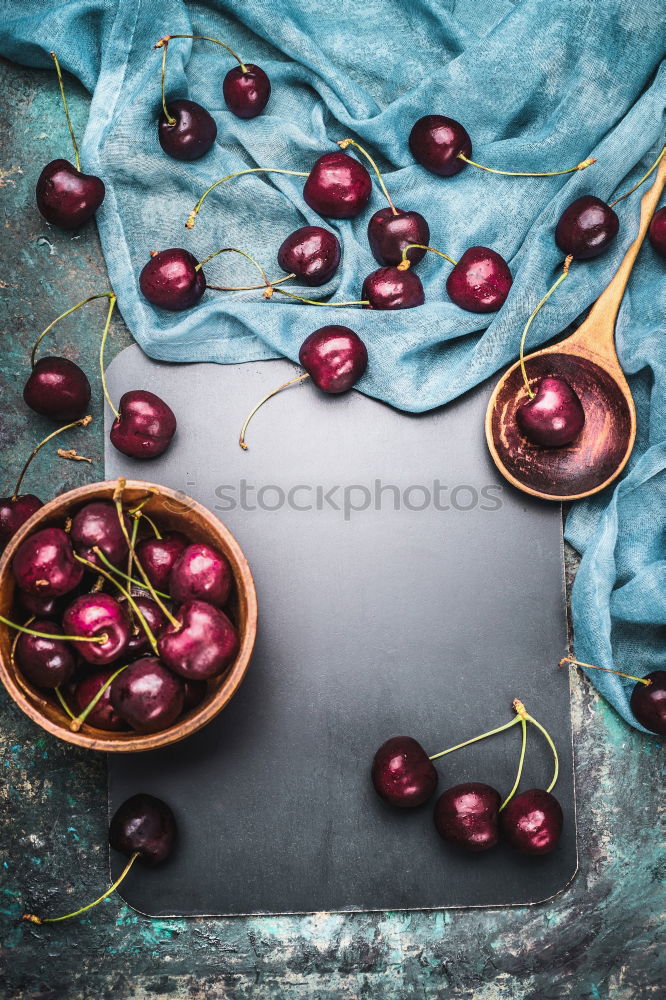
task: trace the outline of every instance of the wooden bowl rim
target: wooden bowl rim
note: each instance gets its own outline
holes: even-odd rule
[[[90,749],[111,752],[138,752],[154,750],[171,745],[198,731],[210,722],[229,702],[240,686],[248,669],[256,637],[258,614],[256,590],[251,570],[241,547],[227,527],[204,506],[181,491],[146,481],[127,479],[126,490],[150,491],[180,503],[184,503],[220,537],[224,538],[232,557],[237,588],[242,587],[246,609],[246,623],[237,657],[214,696],[167,729],[151,734],[114,734],[113,738],[72,731],[59,725],[43,714],[30,700],[16,681],[0,651],[0,679],[12,699],[27,716],[52,735],[63,741]],[[112,495],[118,480],[106,480],[75,488],[49,501],[32,516],[10,540],[0,559],[0,588],[7,573],[11,572],[11,563],[16,550],[22,541],[54,513],[61,513],[63,506],[73,506],[88,498],[106,492]],[[0,629],[9,629],[0,622]]]

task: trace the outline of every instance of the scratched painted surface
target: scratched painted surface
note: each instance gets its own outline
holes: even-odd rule
[[[105,759],[61,744],[31,725],[0,691],[0,747],[2,771],[0,814],[0,995],[4,998],[191,998],[283,997],[322,1000],[357,998],[467,998],[477,1000],[546,1000],[562,997],[625,1000],[657,996],[666,972],[659,950],[666,865],[657,827],[662,774],[659,744],[628,729],[580,676],[572,680],[581,871],[570,890],[549,903],[533,908],[432,913],[152,921],[141,917],[113,897],[86,917],[67,924],[37,927],[18,921],[23,909],[62,913],[99,895],[107,879]],[[53,75],[0,63],[0,146],[0,196],[3,237],[0,253],[1,347],[0,363],[2,490],[10,489],[25,454],[53,426],[26,412],[21,397],[29,349],[37,333],[64,307],[107,287],[94,226],[73,236],[52,230],[37,216],[32,188],[43,163],[69,152]],[[92,306],[61,326],[51,344],[83,365],[93,384],[95,422],[87,432],[72,432],[68,442],[95,460],[93,467],[41,454],[25,487],[44,498],[101,475],[101,397],[96,362],[103,306]],[[79,135],[87,119],[87,96],[69,80],[70,103]],[[115,320],[109,357],[130,342],[121,320]]]

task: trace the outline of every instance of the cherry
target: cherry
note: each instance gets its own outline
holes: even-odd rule
[[[31,516],[43,506],[43,502],[33,494],[15,495],[0,499],[0,546],[4,546]]]
[[[89,503],[83,506],[74,516],[71,523],[70,536],[74,549],[78,555],[99,567],[105,564],[93,550],[98,547],[109,562],[117,566],[127,560],[129,550],[125,535],[122,531],[115,505],[111,502],[102,500]],[[129,516],[124,515],[126,527],[130,525]]]
[[[642,682],[636,684],[630,698],[630,706],[637,720],[647,729],[661,736],[666,736],[666,670],[656,670],[646,675]]]
[[[657,253],[666,258],[666,205],[655,213],[651,221],[648,232],[648,236],[651,244]]]
[[[167,804],[154,796],[140,793],[133,796],[122,804],[111,819],[109,831],[109,843],[113,849],[127,855],[138,855],[139,860],[146,866],[152,867],[164,862],[171,854],[176,837],[176,825],[173,813]]]
[[[184,687],[184,704],[183,711],[188,712],[195,708],[203,701],[207,694],[208,690],[208,686],[206,680],[200,680],[186,679],[183,681]]]
[[[407,212],[389,207],[378,210],[371,218],[368,225],[367,233],[371,251],[380,265],[396,265],[401,262],[403,249],[410,246],[407,257],[412,264],[416,264],[422,259],[426,252],[423,246],[428,244],[430,235],[428,223],[420,213],[411,211]]]
[[[595,258],[604,252],[616,236],[619,229],[619,217],[609,205],[592,195],[584,195],[573,201],[563,212],[556,226],[555,237],[557,245],[566,255],[571,255],[578,260]]]
[[[154,588],[163,591],[167,589],[172,568],[180,555],[188,544],[187,538],[179,532],[173,532],[158,538],[148,538],[141,541],[136,547],[136,553],[145,572]]]
[[[234,660],[238,652],[239,642],[236,630],[225,614],[217,608],[201,600],[193,600],[182,605],[177,612],[178,627],[169,624],[158,640],[158,653],[164,664],[176,673],[188,679],[202,680],[222,673]]]
[[[465,310],[477,313],[486,313],[497,311],[505,302],[512,284],[512,275],[504,258],[493,250],[482,246],[474,246],[465,251],[451,272],[446,283],[446,289],[452,301]]]
[[[527,402],[523,403],[516,412],[516,420],[521,431],[532,443],[545,447],[561,447],[572,443],[580,433],[584,425],[585,419],[584,411],[578,396],[566,380],[554,375],[539,379],[536,391]]]
[[[91,388],[88,378],[79,366],[66,358],[55,356],[47,356],[39,359],[33,367],[23,390],[24,401],[36,413],[58,420],[71,421],[85,413],[91,398]]]
[[[560,804],[551,793],[541,789],[531,789],[518,795],[509,801],[500,817],[500,825],[503,836],[512,848],[529,855],[542,855],[552,852],[558,844],[563,826],[563,814]]]
[[[179,99],[168,103],[159,118],[158,125],[158,138],[163,151],[175,159],[183,161],[194,161],[205,155],[214,145],[217,135],[217,126],[211,115],[200,105],[189,100]]]
[[[484,851],[496,845],[499,839],[499,812],[501,800],[499,793],[486,783],[468,782],[452,786],[440,796],[435,806],[434,820],[437,831],[445,841],[455,844],[474,852]]]
[[[309,286],[319,286],[328,282],[337,269],[341,258],[340,244],[335,234],[321,227],[315,226],[305,226],[294,231],[283,241],[278,252],[278,263],[281,268]]]
[[[147,460],[160,456],[168,448],[175,433],[177,424],[176,417],[168,404],[155,394],[146,390],[132,390],[123,394],[120,400],[118,412],[111,429],[110,438],[114,446],[125,455],[135,458]]]
[[[55,638],[49,639],[25,633],[19,635],[14,654],[17,663],[27,680],[38,687],[55,688],[68,681],[73,674],[76,666],[76,659],[70,645],[56,637],[63,635],[62,627],[51,621],[38,619],[30,623],[35,632],[50,633]]]
[[[378,310],[393,310],[410,308],[422,305],[425,300],[424,290],[420,280],[414,272],[402,270],[394,266],[386,266],[373,271],[364,281],[361,295],[363,300],[367,302],[366,308]]]
[[[173,248],[158,252],[152,252],[148,262],[141,271],[139,283],[142,294],[151,304],[170,311],[180,311],[190,308],[200,300],[206,288],[205,276],[195,257],[188,251],[181,248]]]
[[[63,616],[63,626],[66,632],[75,636],[105,638],[102,642],[88,642],[80,644],[80,654],[88,662],[96,666],[101,666],[112,662],[124,653],[127,647],[131,633],[129,621],[125,610],[115,598],[101,592],[82,595],[76,598],[66,609]]]
[[[167,624],[167,618],[154,600],[148,597],[135,594],[132,600],[138,608],[154,636],[158,637],[164,630]],[[127,647],[128,655],[137,657],[150,651],[151,647],[149,638],[140,621],[136,620],[134,630],[130,637]],[[125,609],[131,622],[133,615],[127,607],[127,602],[125,598],[121,598],[119,602]]]
[[[371,195],[372,185],[370,175],[363,165],[343,152],[331,152],[323,155],[317,159],[308,176],[303,189],[303,198],[312,209],[322,216],[338,219],[351,219],[360,214],[366,207]]]
[[[156,732],[169,727],[182,712],[184,701],[183,682],[172,673],[155,657],[144,657],[131,664],[117,676],[110,686],[112,704],[117,714],[127,722],[134,730],[144,733]]]
[[[182,552],[173,566],[170,577],[170,594],[174,601],[181,604],[194,600],[204,601],[220,607],[226,603],[230,595],[233,579],[233,574],[227,559],[208,545],[201,543],[195,543],[187,546]]]
[[[70,692],[77,715],[83,712],[103,686],[107,685],[100,698],[92,709],[88,713],[85,720],[87,725],[106,731],[119,731],[127,728],[126,723],[115,710],[111,701],[111,686],[107,684],[115,672],[115,668],[106,667],[87,672],[71,686]]]
[[[223,82],[223,96],[229,110],[237,117],[241,119],[253,119],[263,112],[268,102],[271,91],[271,86],[269,78],[263,69],[253,64],[248,63],[228,70]]]
[[[46,527],[31,535],[20,544],[14,557],[12,568],[17,585],[21,591],[45,597],[57,597],[68,593],[78,586],[83,576],[83,567],[75,560],[70,538],[63,529],[55,527]]]
[[[15,596],[18,605],[30,615],[36,618],[45,618],[52,620],[59,616],[60,612],[64,610],[63,599],[54,597],[43,597],[37,594],[32,594],[17,590]]]
[[[431,797],[438,783],[438,773],[422,746],[414,738],[403,736],[388,739],[378,750],[373,760],[371,776],[374,787],[378,795],[388,803],[401,807],[412,807],[421,805]]]

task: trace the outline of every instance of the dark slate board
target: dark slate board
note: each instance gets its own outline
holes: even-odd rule
[[[240,541],[256,577],[261,631],[247,679],[233,702],[205,731],[165,751],[110,758],[110,809],[135,791],[148,791],[166,799],[176,812],[181,834],[178,852],[161,870],[134,868],[120,892],[134,908],[151,915],[231,914],[505,905],[544,901],[568,886],[577,868],[568,681],[555,666],[566,650],[561,508],[529,499],[502,482],[486,452],[482,426],[489,384],[437,412],[413,417],[355,393],[331,399],[306,383],[277,395],[253,420],[247,454],[236,443],[246,411],[266,392],[295,374],[290,362],[276,361],[234,366],[156,364],[132,346],[110,365],[109,386],[114,399],[129,388],[146,387],[165,397],[179,416],[179,433],[167,456],[150,463],[133,462],[107,447],[106,477],[138,477],[180,488],[217,512]],[[370,788],[369,767],[374,751],[387,737],[403,733],[417,737],[431,754],[509,720],[515,695],[553,732],[562,760],[557,790],[567,822],[559,849],[552,856],[526,860],[502,846],[482,856],[463,855],[439,841],[432,824],[432,803],[410,813],[386,808]],[[506,793],[516,773],[520,736],[518,727],[440,761],[440,790],[465,779],[487,781]],[[540,734],[531,730],[523,788],[549,783],[552,760]],[[394,490],[385,489],[382,502],[348,514],[329,505],[326,494],[341,508],[345,485],[356,507],[364,506],[377,481],[401,490],[400,510],[394,510]],[[438,508],[419,509],[437,479],[442,485]],[[273,511],[280,495],[297,486],[292,503]],[[123,859],[112,857],[112,871],[117,876]],[[248,486],[245,504],[239,496],[243,480]],[[311,499],[314,511],[296,511]]]

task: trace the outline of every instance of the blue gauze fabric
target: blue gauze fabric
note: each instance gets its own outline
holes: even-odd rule
[[[339,322],[353,327],[368,345],[370,362],[361,390],[411,412],[443,405],[515,360],[523,322],[562,267],[552,230],[564,206],[587,191],[609,200],[627,189],[656,157],[664,136],[663,0],[571,0],[551,6],[540,0],[337,0],[184,3],[179,0],[49,0],[14,0],[3,7],[0,52],[19,63],[51,69],[50,48],[94,96],[82,148],[83,169],[103,177],[108,193],[97,219],[108,270],[125,321],[143,350],[159,360],[233,363],[284,355],[296,361],[302,339],[317,326]],[[515,280],[507,303],[482,331],[482,317],[458,309],[444,293],[448,266],[431,254],[418,267],[428,301],[418,309],[393,313],[308,307],[277,297],[266,303],[258,293],[208,294],[194,311],[172,315],[152,308],[139,295],[137,277],[150,249],[185,246],[201,258],[224,245],[253,252],[277,278],[276,252],[284,237],[297,226],[322,222],[302,201],[303,177],[246,176],[221,187],[209,198],[193,231],[183,225],[199,194],[217,178],[245,167],[268,166],[305,170],[337,140],[352,135],[376,153],[397,206],[421,211],[430,222],[432,244],[457,258],[472,244],[490,245],[508,259]],[[664,549],[666,358],[664,319],[666,312],[665,261],[644,245],[617,319],[617,347],[638,406],[638,440],[623,479],[604,493],[573,506],[565,534],[583,556],[572,595],[576,655],[582,660],[643,675],[666,659],[666,562]],[[161,53],[151,46],[166,34],[195,33],[218,37],[269,73],[274,92],[263,116],[241,122],[224,107],[221,83],[233,61],[219,47],[206,42],[173,41],[168,54],[168,97],[190,97],[207,107],[218,123],[217,145],[205,158],[187,165],[163,155],[157,139]],[[599,163],[585,171],[550,179],[503,178],[468,167],[452,179],[437,178],[413,162],[406,140],[414,120],[433,111],[461,120],[473,138],[473,158],[494,168],[523,171],[559,170],[594,155]],[[529,350],[561,332],[589,306],[609,281],[638,226],[639,194],[617,206],[622,228],[613,249],[595,261],[579,263],[531,327]],[[314,294],[342,301],[359,298],[362,278],[376,266],[366,244],[367,219],[384,201],[376,185],[368,211],[350,222],[327,222],[343,243],[343,264],[332,281]],[[222,255],[206,267],[209,282],[227,285],[255,283],[252,266],[235,255]],[[629,723],[632,682],[591,671],[591,680]],[[63,129],[53,155],[72,157]]]

